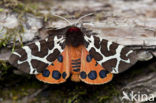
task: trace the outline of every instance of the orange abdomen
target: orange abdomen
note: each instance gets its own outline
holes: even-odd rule
[[[75,81],[76,82],[80,81],[79,75],[80,73],[81,60],[82,48],[83,47],[81,44],[81,46],[74,48],[76,47],[69,46],[69,50],[70,64],[70,70],[72,77],[71,75],[71,80]]]

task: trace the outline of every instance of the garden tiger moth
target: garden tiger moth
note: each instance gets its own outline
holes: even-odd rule
[[[49,35],[46,39],[42,40],[36,42],[23,47],[12,53],[10,57],[9,62],[23,72],[36,75],[36,78],[44,82],[52,84],[58,84],[66,81],[66,80],[70,75],[71,73],[71,79],[74,81],[79,82],[77,81],[82,81],[89,84],[103,84],[108,82],[112,80],[113,76],[113,74],[116,74],[125,71],[137,61],[135,58],[136,52],[126,47],[110,41],[104,39],[97,35],[92,35],[92,33],[83,30],[83,29],[76,26],[68,26],[66,27],[61,29],[57,29],[55,34]]]

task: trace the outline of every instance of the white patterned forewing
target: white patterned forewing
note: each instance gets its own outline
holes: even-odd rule
[[[126,70],[127,69],[134,64],[137,60],[135,58],[136,52],[132,50],[129,49],[129,48],[118,44],[101,38],[101,37],[90,35],[86,35],[84,36],[86,48],[93,57],[97,62],[98,63],[103,67],[112,73],[114,73],[116,74]]]
[[[41,72],[57,58],[63,50],[65,46],[65,41],[64,36],[59,35],[57,36],[51,36],[47,38],[44,40],[38,41],[36,42],[23,47],[12,53],[12,55],[10,57],[9,61],[12,65],[16,67],[20,70],[26,73],[33,74],[37,74]]]

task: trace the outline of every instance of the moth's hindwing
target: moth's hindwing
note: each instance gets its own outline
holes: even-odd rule
[[[25,46],[12,53],[12,55],[10,57],[9,62],[14,66],[20,70],[26,73],[32,74],[36,74],[40,73],[57,58],[63,50],[64,48],[64,37],[62,36],[50,36],[50,37],[45,39],[45,40],[38,41],[34,43],[30,44],[27,46]]]
[[[59,55],[55,61],[50,65],[41,73],[36,75],[36,78],[41,81],[52,84],[56,84],[65,82],[68,77],[69,77],[70,73],[70,67],[69,54],[69,50],[65,48],[61,55]]]
[[[96,62],[96,61],[89,53],[86,49],[87,48],[83,48],[81,58],[81,64],[80,75],[80,79],[84,82],[88,84],[103,84],[108,82],[112,80],[113,76],[113,74],[111,73]]]
[[[110,72],[113,73],[117,74],[118,73],[122,72],[126,70],[135,63],[136,63],[137,59],[136,58],[136,52],[132,50],[131,50],[127,47],[125,47],[116,43],[103,39],[97,36],[95,36],[89,35],[91,36],[86,35],[84,36],[86,48],[93,57],[97,62],[99,64],[104,68]]]

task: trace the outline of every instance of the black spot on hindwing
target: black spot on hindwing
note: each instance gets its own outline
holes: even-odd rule
[[[95,71],[90,71],[88,75],[88,78],[92,80],[95,80],[97,77],[97,72]]]
[[[67,73],[65,72],[63,72],[62,75],[63,78],[65,79],[67,75]]]
[[[61,73],[59,71],[55,70],[52,72],[52,77],[57,80],[59,80],[61,77]]]
[[[59,62],[63,62],[63,56],[61,55],[60,54],[57,58],[57,59]]]
[[[99,75],[101,78],[105,78],[109,72],[105,70],[101,70],[99,73]]]
[[[50,73],[49,70],[44,70],[42,73],[43,76],[45,77],[49,77]]]
[[[87,55],[86,60],[87,62],[91,62],[92,58],[92,56],[91,55]]]
[[[80,71],[80,77],[83,79],[85,79],[87,76],[86,72],[82,71],[81,73]]]

